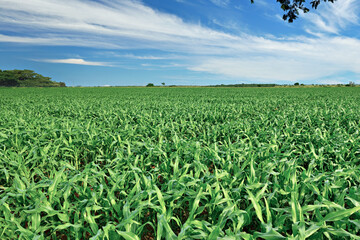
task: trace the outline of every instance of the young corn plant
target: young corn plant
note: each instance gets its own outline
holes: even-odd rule
[[[180,239],[360,239],[360,104],[360,88],[298,88],[294,89],[266,88],[74,88],[53,89],[19,88],[0,90],[0,239],[108,239],[147,240]]]

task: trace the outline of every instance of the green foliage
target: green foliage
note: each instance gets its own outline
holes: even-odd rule
[[[293,84],[295,85],[293,86],[297,86],[301,85],[297,82]]]
[[[149,83],[145,86],[148,87],[154,87],[154,84],[153,83]]]
[[[356,86],[355,82],[350,81],[347,85],[346,83],[346,86],[351,87],[355,87]]]
[[[309,12],[310,10],[307,6],[306,8],[306,3],[310,2],[311,7],[315,9],[316,9],[321,2],[329,2],[333,3],[337,0],[312,0],[308,1],[304,0],[275,0],[280,4],[281,8],[285,13],[283,16],[283,20],[290,22],[292,22],[296,19],[297,19],[301,11],[305,13]],[[251,0],[251,3],[254,3],[254,0]]]
[[[5,71],[0,70],[0,86],[13,87],[65,87],[65,83],[61,82],[57,82],[51,81],[51,78],[47,77],[45,77],[31,70],[3,70]]]
[[[328,88],[70,88],[16,88],[0,88],[0,239],[206,239],[359,239],[360,225],[360,95],[360,88]]]

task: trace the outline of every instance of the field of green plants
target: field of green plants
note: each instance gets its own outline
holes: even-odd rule
[[[0,88],[0,239],[93,239],[145,239],[352,239],[360,239],[360,88],[126,88]]]

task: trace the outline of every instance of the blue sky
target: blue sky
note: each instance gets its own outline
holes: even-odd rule
[[[291,84],[295,82],[329,84],[346,83],[353,81],[360,84],[360,29],[359,24],[360,0],[339,0],[334,4],[322,3],[318,9],[302,15],[292,25],[281,20],[282,12],[275,0],[255,0],[255,4],[250,4],[250,0],[29,0],[0,0],[0,69],[32,69],[57,81],[64,81],[68,86],[145,85],[150,82],[160,85],[163,81],[168,85],[196,85],[250,83],[268,83]]]

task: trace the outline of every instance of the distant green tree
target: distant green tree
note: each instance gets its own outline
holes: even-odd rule
[[[355,82],[350,81],[347,85],[346,83],[346,86],[351,87],[355,87],[356,86]]]
[[[297,82],[293,84],[295,85],[293,86],[297,86],[301,85]]]
[[[0,86],[13,87],[19,86],[16,78],[15,75],[8,71],[4,71],[0,70]]]
[[[163,85],[161,86],[165,86],[165,82],[160,83]]]
[[[4,86],[9,87],[13,86],[18,87],[64,87],[66,86],[64,82],[59,82],[51,81],[51,77],[45,77],[40,74],[36,73],[32,70],[28,70],[24,69],[26,70],[0,70],[0,86]]]
[[[154,84],[153,83],[149,83],[145,86],[148,87],[154,87]]]

